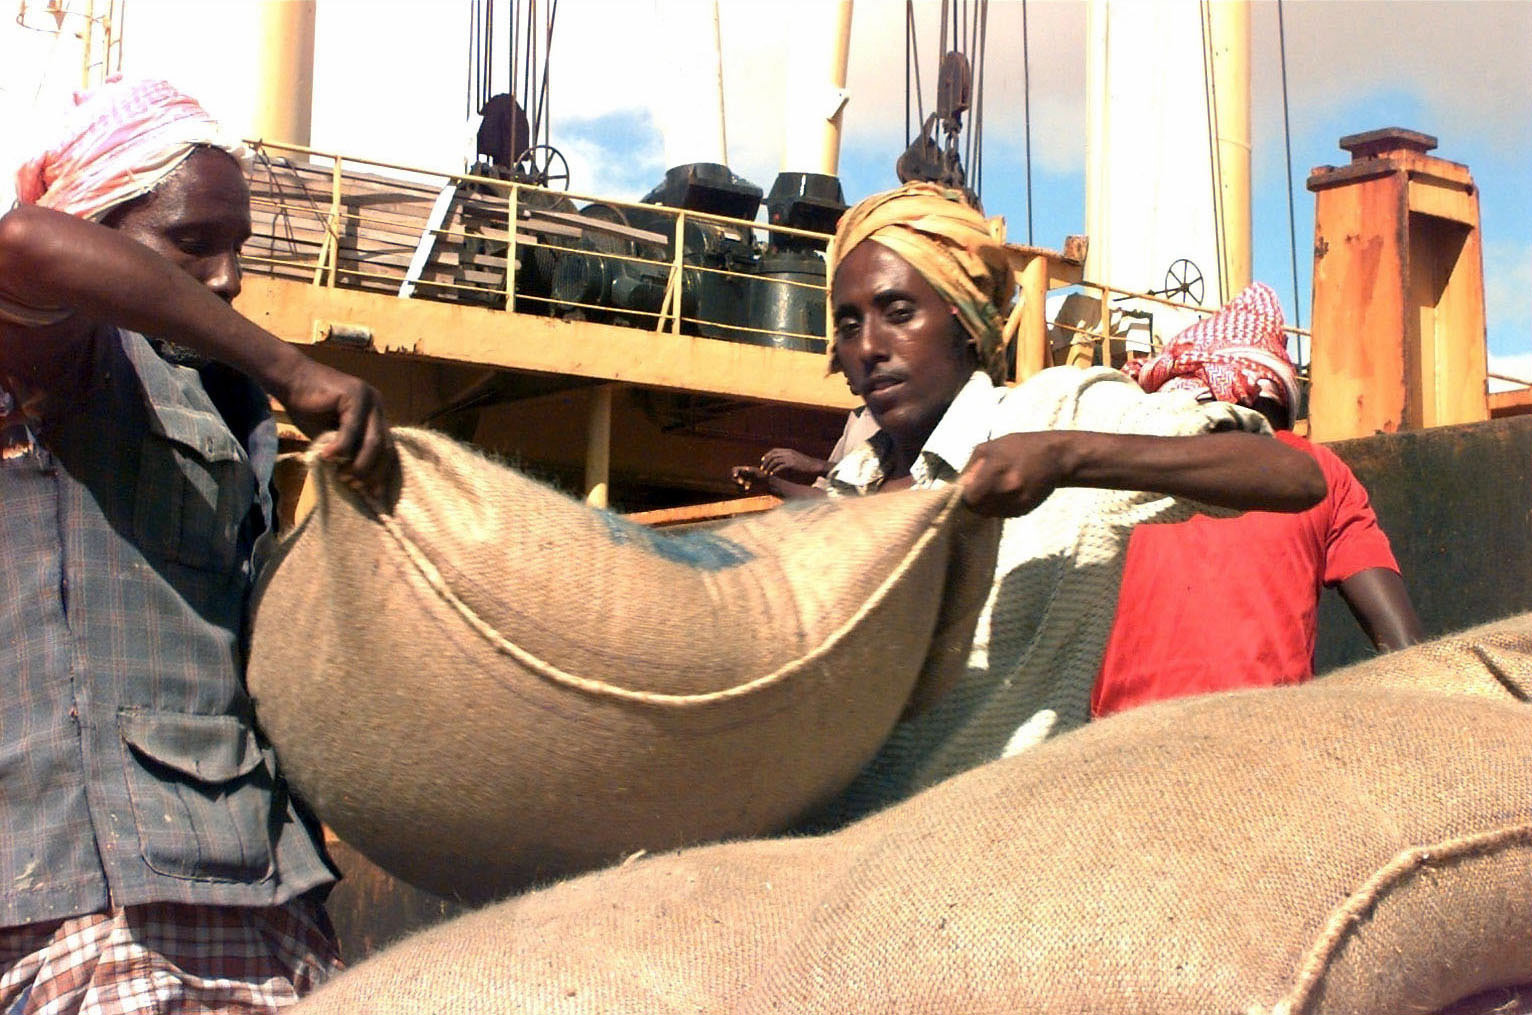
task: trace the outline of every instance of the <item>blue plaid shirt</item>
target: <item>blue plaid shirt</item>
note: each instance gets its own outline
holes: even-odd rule
[[[258,906],[278,904],[333,879],[311,827],[300,817],[276,772],[274,755],[257,734],[243,679],[242,636],[252,576],[252,549],[271,518],[266,482],[276,455],[275,432],[258,388],[225,367],[193,368],[166,363],[140,335],[101,327],[79,353],[81,390],[48,390],[37,417],[18,417],[19,399],[8,399],[0,477],[0,681],[0,927],[155,901]],[[4,348],[6,374],[27,353]]]

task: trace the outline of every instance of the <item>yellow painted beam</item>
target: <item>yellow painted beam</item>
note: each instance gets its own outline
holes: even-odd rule
[[[824,355],[588,322],[573,322],[454,304],[314,286],[302,282],[246,276],[236,308],[267,330],[294,344],[317,344],[332,328],[345,333],[371,333],[371,349],[382,354],[422,357],[497,368],[578,376],[644,386],[830,409],[849,409],[858,404],[840,375],[827,375]]]

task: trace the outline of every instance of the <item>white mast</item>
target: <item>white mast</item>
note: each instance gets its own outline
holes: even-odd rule
[[[697,0],[656,0],[655,7],[661,33],[660,40],[670,76],[669,88],[660,90],[656,112],[664,141],[666,167],[697,163],[727,164],[720,15],[718,0],[700,4]]]
[[[260,12],[260,90],[256,99],[252,127],[255,137],[308,147],[311,137],[316,0],[264,0]]]
[[[1251,208],[1250,189],[1251,167],[1250,121],[1250,9],[1246,0],[1203,2],[1213,95],[1208,98],[1213,120],[1210,129],[1219,183],[1217,195],[1222,250],[1220,303],[1232,298],[1251,282]]]
[[[853,0],[837,0],[834,4],[823,1],[791,6],[794,30],[786,41],[787,72],[782,169],[786,172],[811,172],[834,176],[838,171],[842,114],[848,99],[846,84]]]
[[[1203,279],[1201,303],[1213,307],[1249,282],[1249,12],[1246,0],[1180,0],[1152,3],[1091,0],[1087,16],[1087,230],[1091,240],[1086,272],[1089,279],[1136,291],[1164,291],[1172,266],[1183,259],[1192,262]],[[1157,334],[1167,338],[1196,317],[1148,305]]]

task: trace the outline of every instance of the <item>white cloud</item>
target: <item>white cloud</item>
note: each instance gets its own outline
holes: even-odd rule
[[[1025,5],[1034,158],[1042,168],[1061,171],[1080,167],[1083,158],[1085,4],[1044,0]],[[903,148],[905,96],[905,29],[902,5],[885,1],[859,4],[854,18],[848,85],[853,101],[846,114],[846,143],[875,145],[889,152],[890,164]],[[1019,146],[1025,133],[1028,83],[1022,62],[1023,4],[1013,2],[991,3],[985,32],[987,57],[984,69],[984,131],[988,139],[1007,138]],[[926,114],[932,113],[936,95],[935,67],[939,58],[940,4],[922,0],[915,4],[916,41],[919,48],[921,87]]]
[[[1489,391],[1493,393],[1521,388],[1527,386],[1516,382],[1521,380],[1532,384],[1532,352],[1511,355],[1489,355],[1488,373],[1516,379],[1511,381],[1491,377],[1489,381]]]
[[[1433,120],[1466,136],[1495,140],[1510,151],[1532,142],[1532,117],[1528,117],[1528,96],[1532,94],[1532,63],[1526,59],[1532,32],[1532,5],[1518,0],[1399,2],[1392,0],[1284,3],[1288,86],[1293,107],[1319,107],[1385,89],[1416,95]],[[1276,4],[1263,1],[1252,6],[1254,74],[1274,85],[1257,94],[1280,100]]]
[[[1484,257],[1486,317],[1491,335],[1497,338],[1495,345],[1511,349],[1532,348],[1532,243],[1524,239],[1520,241],[1493,241],[1484,243]],[[1532,378],[1531,372],[1516,376]]]
[[[625,153],[622,161],[614,160],[609,149],[586,138],[571,138],[560,141],[555,145],[566,158],[570,173],[569,189],[579,193],[632,201],[638,199],[662,179],[666,167],[657,138],[643,148]]]

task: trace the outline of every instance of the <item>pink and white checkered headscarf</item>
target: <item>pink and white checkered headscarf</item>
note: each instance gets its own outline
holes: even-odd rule
[[[1295,370],[1287,354],[1283,315],[1278,297],[1270,286],[1255,282],[1218,311],[1175,336],[1157,357],[1128,363],[1125,369],[1145,391],[1186,390],[1205,398],[1253,407],[1259,397],[1276,401],[1285,407],[1290,424],[1301,398]]]
[[[113,80],[92,91],[74,93],[74,106],[63,115],[51,140],[42,152],[23,164],[17,173],[16,190],[19,201],[50,208],[95,221],[120,204],[151,192],[199,146],[212,146],[228,152],[243,163],[249,156],[241,141],[229,138],[198,102],[163,80]]]

